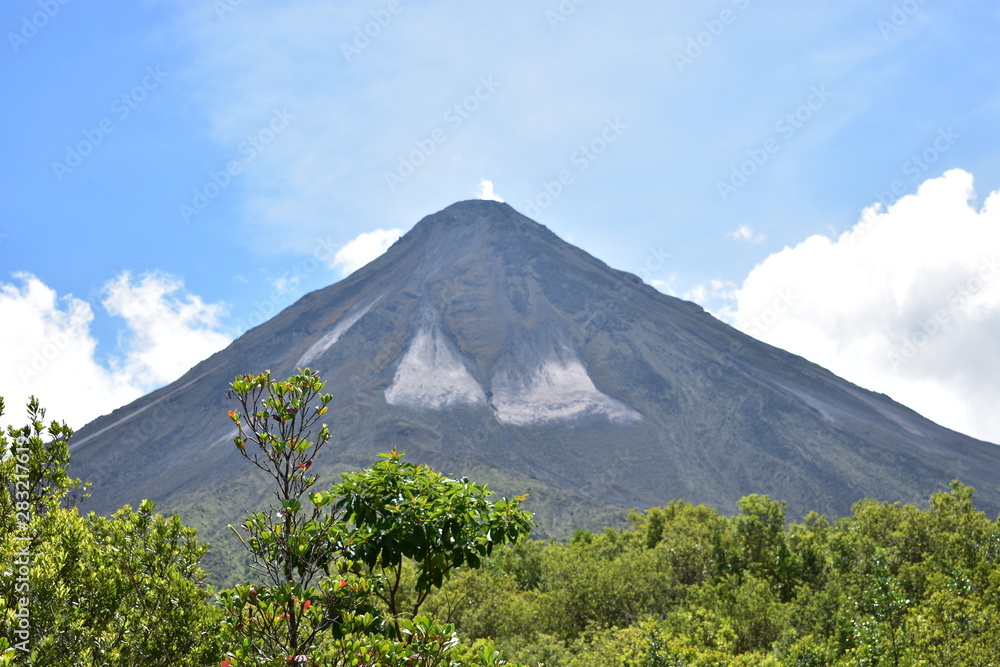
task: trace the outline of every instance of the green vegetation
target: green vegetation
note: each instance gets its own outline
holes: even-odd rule
[[[734,517],[681,501],[629,515],[629,525],[596,533],[580,530],[567,542],[531,540],[529,515],[518,507],[523,498],[491,500],[487,488],[410,463],[398,452],[388,452],[368,468],[321,489],[312,464],[331,436],[321,420],[329,402],[320,379],[307,369],[286,380],[273,380],[268,373],[238,377],[231,386],[237,450],[273,482],[272,505],[234,528],[231,544],[244,550],[256,573],[254,579],[215,593],[201,566],[208,547],[177,517],[161,517],[149,501],[104,517],[78,512],[88,487],[67,475],[69,428],[57,421],[46,424],[37,400],[29,401],[27,425],[0,434],[0,665],[289,665],[397,667],[539,665],[548,667],[875,666],[1000,665],[1000,524],[974,509],[972,488],[958,483],[931,496],[928,508],[864,500],[834,522],[814,513],[789,524],[783,503],[758,494],[744,497]]]
[[[730,665],[810,666],[815,665],[1000,665],[1000,526],[973,508],[971,488],[955,483],[950,490],[932,495],[929,509],[865,500],[855,506],[853,515],[831,522],[815,513],[786,526],[784,504],[759,495],[742,498],[737,516],[721,516],[713,509],[681,502],[631,515],[632,528],[594,533],[580,531],[569,543],[523,541],[500,553],[482,569],[453,579],[427,601],[426,610],[454,624],[469,637],[490,637],[505,654],[524,663],[579,667],[599,665],[637,667]]]
[[[62,422],[43,423],[44,412],[34,398],[28,403],[28,425],[0,433],[0,561],[0,663],[55,666],[105,665],[183,666],[213,664],[221,648],[218,631],[222,611],[208,602],[211,592],[203,586],[205,576],[198,564],[206,548],[194,538],[194,530],[183,526],[177,516],[169,519],[153,514],[154,504],[146,500],[136,511],[126,506],[109,518],[80,514],[75,505],[87,488],[65,473],[69,461],[68,440],[73,432]]]
[[[240,453],[275,481],[275,503],[267,511],[251,515],[242,528],[249,535],[243,542],[266,581],[259,585],[244,584],[218,594],[226,615],[223,632],[227,666],[282,665],[292,662],[336,666],[369,664],[396,667],[448,665],[457,662],[485,667],[503,664],[497,651],[484,645],[475,653],[459,644],[454,628],[418,614],[422,603],[455,567],[477,568],[495,547],[529,532],[530,516],[518,507],[520,500],[489,502],[487,490],[464,479],[448,479],[428,468],[403,462],[398,451],[384,454],[381,461],[361,472],[347,474],[327,491],[309,492],[319,479],[310,472],[315,457],[331,438],[327,425],[318,423],[332,397],[320,393],[325,383],[307,369],[284,381],[272,380],[269,373],[236,377],[229,395],[239,402],[239,410],[228,413],[239,430],[234,441]],[[403,583],[404,564],[418,575]],[[313,427],[318,427],[315,441],[310,439]]]

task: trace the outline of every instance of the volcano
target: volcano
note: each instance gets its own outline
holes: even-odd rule
[[[994,515],[1000,510],[1000,448],[941,427],[885,396],[857,387],[813,363],[742,334],[694,304],[662,294],[629,273],[613,269],[500,201],[462,201],[423,219],[378,258],[338,283],[311,293],[196,366],[177,381],[87,425],[73,437],[71,473],[93,482],[91,508],[103,513],[151,497],[164,512],[178,512],[210,538],[264,499],[266,481],[235,450],[226,391],[235,375],[268,370],[282,378],[308,366],[328,380],[332,439],[317,465],[326,483],[340,479],[336,472],[371,465],[377,453],[395,448],[448,474],[465,475],[507,495],[527,493],[542,535],[563,537],[577,527],[596,528],[622,521],[627,509],[659,506],[679,498],[733,512],[740,496],[756,492],[787,501],[791,519],[811,510],[841,516],[861,497],[918,503],[956,478],[977,488],[977,506]]]

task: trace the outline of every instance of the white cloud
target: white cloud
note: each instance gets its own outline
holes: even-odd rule
[[[392,229],[379,229],[361,234],[344,245],[334,256],[334,264],[345,277],[383,254],[405,231],[393,227]]]
[[[729,237],[735,240],[740,240],[755,244],[762,242],[766,237],[762,234],[755,234],[751,228],[745,224],[741,224],[737,230],[729,233]]]
[[[979,209],[974,206],[973,175],[957,169],[923,183],[915,194],[903,197],[886,211],[878,204],[866,209],[854,228],[835,239],[817,235],[772,255],[752,270],[735,296],[735,309],[725,315],[738,327],[760,339],[803,356],[864,387],[883,392],[943,425],[1000,444],[1000,388],[995,379],[1000,376],[1000,191],[993,192]]]
[[[663,293],[672,296],[678,296],[673,287],[671,282],[656,279],[652,279],[650,282],[651,286]]]
[[[177,378],[187,369],[227,344],[230,339],[216,331],[220,306],[204,304],[199,297],[185,293],[181,282],[164,274],[145,274],[135,284],[127,272],[106,284],[103,306],[113,315],[123,318],[128,331],[121,348],[106,367],[96,360],[97,342],[90,330],[95,315],[90,304],[72,296],[58,297],[56,292],[30,273],[15,274],[21,285],[0,283],[0,321],[18,323],[0,328],[0,395],[6,399],[5,423],[17,423],[24,418],[23,407],[30,394],[38,397],[50,418],[64,420],[75,428]]]
[[[219,332],[223,307],[218,304],[205,304],[198,295],[185,294],[182,281],[165,274],[147,273],[134,285],[129,273],[125,272],[105,285],[104,307],[111,315],[123,318],[130,334],[127,344],[128,351],[122,366],[125,372],[135,375],[136,384],[160,386],[176,379],[196,363],[226,346],[230,341],[229,337]]]
[[[289,275],[287,274],[272,280],[272,284],[273,290],[279,294],[284,295],[290,293],[298,288],[301,282],[301,278],[297,275]]]
[[[494,193],[494,186],[491,180],[482,179],[480,182],[480,190],[477,196],[478,199],[489,200],[501,202],[505,201]]]
[[[718,318],[732,323],[733,304],[737,294],[737,285],[731,282],[717,279],[712,279],[686,288],[681,285],[682,281],[676,276],[672,275],[668,281],[654,279],[650,281],[651,286],[665,294],[696,303]]]

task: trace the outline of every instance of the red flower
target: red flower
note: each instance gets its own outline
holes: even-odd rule
[[[311,605],[312,604],[311,600],[306,600],[303,604],[303,610],[307,610]]]

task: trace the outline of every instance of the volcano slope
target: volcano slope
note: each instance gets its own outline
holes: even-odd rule
[[[756,492],[787,501],[791,519],[811,510],[841,516],[863,497],[918,503],[956,478],[977,488],[977,505],[995,517],[1000,507],[1000,447],[950,431],[883,396],[860,388],[803,359],[746,336],[691,303],[659,293],[631,274],[613,269],[501,202],[462,201],[423,219],[383,255],[340,282],[311,293],[196,366],[177,381],[85,426],[73,439],[71,473],[93,482],[91,508],[103,513],[150,497],[166,512],[178,512],[211,540],[234,540],[218,532],[267,498],[266,480],[235,451],[226,390],[235,375],[268,370],[283,378],[302,366],[319,371],[328,382],[332,443],[317,464],[325,484],[339,479],[338,472],[370,465],[378,452],[395,448],[450,475],[466,475],[504,494],[531,493],[526,506],[537,513],[538,535],[565,536],[576,527],[597,528],[622,521],[627,508],[649,508],[679,498],[732,512],[739,497]]]

